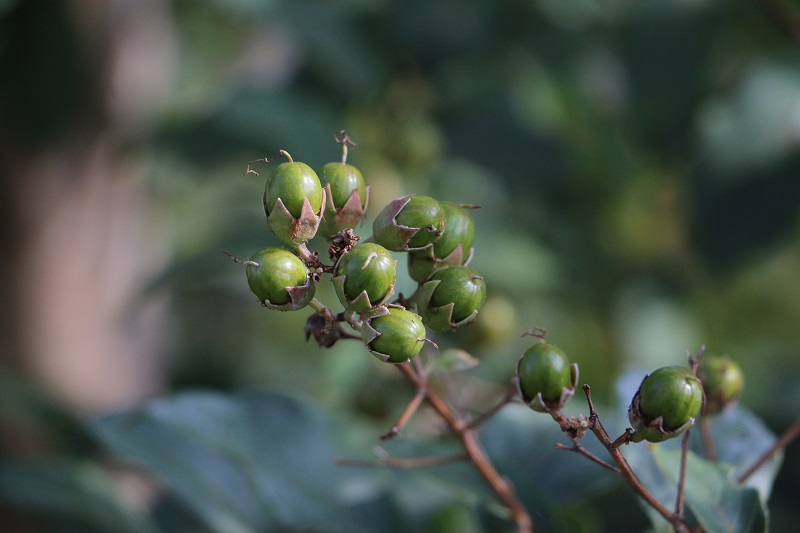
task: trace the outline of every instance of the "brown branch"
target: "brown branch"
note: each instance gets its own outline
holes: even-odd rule
[[[425,391],[424,397],[428,403],[447,424],[453,434],[459,438],[469,460],[491,488],[497,497],[510,511],[517,525],[519,533],[536,533],[531,517],[528,512],[516,496],[512,485],[498,473],[489,459],[480,442],[475,431],[466,424],[454,413],[438,393],[430,388],[423,375],[416,372],[407,364],[396,365],[417,389]]]
[[[583,387],[590,410],[589,421],[589,428],[604,446],[620,468],[620,474],[637,494],[643,499],[657,512],[665,518],[679,532],[688,531],[688,527],[683,519],[673,513],[657,500],[644,486],[633,471],[618,447],[613,447],[613,442],[602,424],[592,402],[589,384],[585,384]]]
[[[715,449],[713,437],[710,426],[711,422],[710,418],[702,416],[700,426],[701,436],[705,457],[710,462],[717,462],[718,458]]]
[[[618,475],[622,474],[621,473],[620,469],[607,463],[590,452],[575,439],[571,439],[573,443],[573,446],[567,446],[558,442],[554,447],[557,449],[574,452],[585,457],[591,461],[609,470]]]
[[[514,401],[517,393],[516,388],[512,385],[507,389],[505,394],[501,400],[497,404],[487,411],[483,413],[469,423],[465,428],[472,430],[476,429],[496,414],[505,406]]]
[[[690,442],[690,434],[691,428],[685,432],[685,433],[682,439],[681,457],[675,509],[675,513],[680,519],[684,519],[684,503],[686,466]]]
[[[784,448],[800,434],[800,418],[798,418],[760,458],[737,479],[738,483],[742,484],[760,468],[778,451]]]
[[[380,437],[381,440],[387,440],[396,437],[402,428],[406,425],[413,415],[418,409],[426,395],[426,391],[423,389],[417,389],[416,393],[404,410],[396,424],[390,429],[390,431]]]

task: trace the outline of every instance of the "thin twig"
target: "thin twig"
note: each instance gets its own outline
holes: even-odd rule
[[[390,431],[380,437],[381,440],[386,440],[391,439],[397,436],[402,428],[406,425],[413,415],[418,409],[426,395],[426,391],[423,389],[417,389],[416,393],[404,410],[396,424],[390,428]]]
[[[497,404],[487,411],[483,413],[469,423],[465,428],[473,430],[476,429],[496,414],[505,406],[514,401],[517,393],[516,387],[512,385],[507,389],[505,394],[501,400]]]
[[[714,444],[713,435],[711,431],[711,419],[705,416],[701,418],[700,429],[702,442],[705,458],[710,462],[716,462],[718,460]]]
[[[466,453],[445,456],[410,458],[390,458],[379,460],[370,460],[339,458],[335,460],[336,464],[348,466],[380,467],[401,468],[416,468],[451,464],[468,460],[469,458]]]
[[[794,422],[768,450],[749,468],[737,479],[738,483],[742,484],[760,468],[778,451],[784,448],[800,434],[800,417],[794,421]]]
[[[649,505],[675,527],[677,531],[686,531],[687,527],[684,521],[671,512],[649,492],[640,481],[619,449],[612,446],[612,440],[603,426],[595,409],[591,398],[590,387],[587,383],[583,387],[590,410],[589,423],[589,428],[612,456],[620,469],[620,474],[637,494]]]
[[[569,446],[559,443],[554,446],[557,449],[573,452],[583,456],[601,466],[609,470],[618,475],[622,474],[621,473],[620,469],[604,461],[590,452],[575,439],[571,439],[573,443],[573,446]]]
[[[468,427],[450,408],[437,392],[429,388],[428,384],[424,377],[416,372],[408,364],[396,365],[416,388],[425,390],[425,399],[428,403],[448,425],[450,429],[459,439],[470,461],[489,485],[497,497],[510,511],[517,525],[518,533],[536,533],[530,514],[516,496],[512,485],[497,472],[480,443],[476,432]]]
[[[682,439],[681,457],[675,509],[675,513],[680,519],[684,519],[684,503],[686,466],[690,442],[690,429],[686,431]]]

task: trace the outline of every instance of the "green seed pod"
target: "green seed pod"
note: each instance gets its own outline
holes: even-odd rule
[[[678,436],[692,426],[701,409],[704,399],[702,384],[696,375],[688,369],[680,366],[666,366],[658,369],[644,378],[629,407],[628,415],[634,431],[630,438],[634,442],[645,440],[652,442],[660,442]]]
[[[294,244],[306,241],[314,237],[317,231],[325,205],[326,195],[315,172],[307,164],[291,161],[278,165],[266,185],[263,197],[263,203],[268,223],[273,233],[286,243]]]
[[[472,218],[466,209],[450,202],[441,202],[445,217],[445,228],[441,236],[432,246],[422,250],[409,252],[408,259],[408,270],[411,278],[420,283],[424,282],[435,270],[449,266],[465,266],[469,264],[473,253],[474,225]]]
[[[327,203],[319,229],[321,234],[329,238],[345,228],[354,228],[361,220],[365,214],[368,202],[368,190],[361,172],[354,166],[339,162],[329,162],[321,168],[319,174],[320,183],[326,191]]]
[[[515,381],[523,401],[532,409],[539,412],[548,412],[560,410],[569,400],[573,396],[578,379],[579,371],[577,364],[570,365],[565,353],[557,346],[541,340],[524,352],[518,361]]]
[[[396,262],[389,252],[383,247],[374,243],[363,243],[356,246],[341,256],[334,267],[333,281],[337,296],[345,309],[361,313],[365,312],[378,305],[382,304],[393,294],[396,278]]]
[[[305,264],[296,256],[287,250],[275,247],[270,247],[253,254],[249,260],[245,262],[248,284],[251,290],[265,307],[284,311],[300,309],[308,305],[314,297],[316,286],[311,280]]]
[[[425,328],[419,316],[400,307],[392,306],[382,306],[374,308],[363,320],[361,330],[362,340],[368,350],[379,359],[385,362],[396,363],[404,363],[417,355],[421,350],[426,340],[425,335]]]
[[[737,402],[743,393],[744,385],[744,377],[741,367],[727,356],[705,355],[702,359],[698,372],[698,376],[701,380],[706,398],[706,403],[704,409],[704,414],[712,415],[720,412]]]
[[[428,280],[420,286],[417,298],[417,306],[424,323],[434,331],[441,332],[452,330],[472,322],[477,316],[479,310],[486,298],[486,288],[484,280],[475,270],[464,266],[452,266],[435,271]]]
[[[395,199],[387,205],[376,218],[373,224],[373,237],[376,242],[393,251],[402,251],[417,250],[429,247],[441,236],[445,228],[444,211],[440,203],[436,200],[430,197],[422,195],[412,195]]]

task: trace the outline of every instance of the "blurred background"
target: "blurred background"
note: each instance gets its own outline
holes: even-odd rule
[[[482,363],[462,378],[473,404],[483,400],[478,390],[502,390],[528,341],[519,334],[537,325],[578,364],[600,401],[611,401],[616,375],[684,362],[701,347],[737,359],[748,377],[743,402],[779,434],[800,412],[800,3],[788,0],[682,0],[642,2],[583,0],[403,0],[159,0],[69,1],[2,0],[0,4],[0,246],[0,459],[4,462],[81,455],[94,446],[81,429],[83,421],[177,391],[202,389],[231,392],[255,389],[286,390],[363,429],[367,449],[400,411],[411,393],[403,381],[355,344],[340,343],[327,352],[303,338],[306,311],[279,313],[261,308],[248,290],[243,271],[220,251],[243,257],[278,242],[264,221],[260,198],[269,165],[257,167],[262,176],[243,175],[247,162],[285,150],[315,168],[341,157],[332,133],[344,128],[357,143],[347,160],[361,169],[371,189],[370,217],[396,196],[419,192],[457,203],[477,204],[474,267],[486,277],[490,295],[476,324],[436,342],[466,349]],[[773,529],[780,532],[796,522],[800,451],[796,442],[789,449],[771,501]],[[33,525],[13,504],[0,503],[12,531],[32,531]],[[317,297],[334,305],[333,289],[323,283]],[[140,496],[148,488],[134,479],[126,489]],[[406,276],[397,289],[410,295],[414,288]]]

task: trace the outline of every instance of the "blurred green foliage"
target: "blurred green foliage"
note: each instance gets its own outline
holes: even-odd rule
[[[468,408],[479,410],[503,389],[528,341],[518,336],[530,326],[541,326],[581,369],[581,381],[590,383],[601,402],[613,403],[614,382],[622,371],[682,363],[700,344],[738,360],[748,377],[743,402],[778,433],[800,413],[800,244],[800,58],[797,47],[752,3],[744,1],[615,1],[345,0],[172,0],[169,13],[178,49],[172,88],[152,130],[131,139],[124,157],[147,167],[154,212],[169,233],[173,261],[141,297],[170,295],[169,383],[175,391],[200,388],[228,391],[265,389],[288,392],[332,415],[346,448],[365,454],[401,411],[411,392],[400,376],[351,342],[324,351],[303,338],[306,312],[278,313],[261,308],[248,290],[243,273],[220,250],[242,257],[278,242],[265,223],[260,205],[264,179],[243,174],[248,161],[284,150],[315,168],[341,157],[332,133],[345,128],[358,143],[349,156],[371,186],[370,215],[400,194],[421,193],[457,203],[477,204],[474,268],[485,276],[490,297],[476,324],[454,334],[435,337],[441,348],[463,348],[482,363],[444,382]],[[26,108],[3,104],[5,126],[40,147],[64,132],[91,99],[100,98],[90,58],[82,56],[65,8],[21,2],[0,2],[1,101],[27,102]],[[610,499],[599,490],[557,509],[564,517],[544,519],[577,532],[646,528],[645,516],[631,512],[627,492]],[[467,531],[493,527],[492,516],[478,516],[468,497],[455,498],[434,487],[436,507],[423,517],[406,517],[399,521],[416,531]],[[796,443],[790,447],[770,501],[772,530],[783,531],[796,522],[800,456]],[[424,485],[426,480],[405,472],[377,472],[389,484]],[[429,434],[428,420],[411,424],[398,450]],[[578,463],[574,476],[600,477],[593,465]],[[374,502],[389,515],[409,509],[391,501]],[[333,288],[322,284],[317,298],[334,305]],[[414,284],[406,277],[399,280],[398,292],[412,293]],[[174,532],[197,525],[188,517]],[[578,397],[569,407],[587,412]],[[75,455],[70,444],[56,448]],[[46,33],[46,44],[31,38]]]

